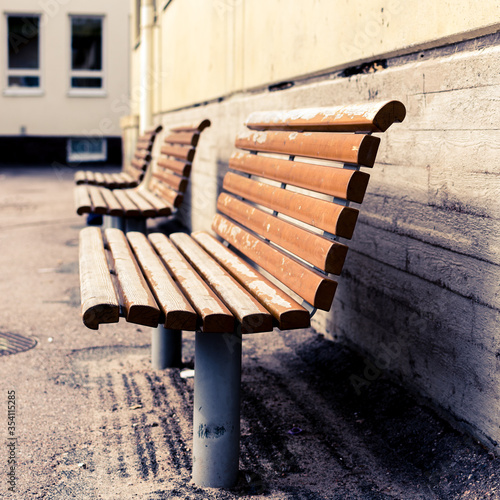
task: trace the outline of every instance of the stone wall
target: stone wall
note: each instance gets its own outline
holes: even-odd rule
[[[156,116],[155,120],[167,126],[208,117],[213,125],[203,133],[194,166],[186,208],[183,212],[184,222],[194,230],[209,228],[222,178],[226,171],[236,132],[242,129],[243,120],[251,111],[332,105],[389,98],[402,100],[408,111],[405,123],[395,125],[384,134],[357,228],[339,285],[334,307],[330,313],[316,313],[314,327],[329,337],[353,344],[366,355],[365,371],[352,374],[353,391],[363,397],[373,380],[387,373],[400,379],[402,383],[426,397],[454,421],[493,449],[500,440],[500,202],[500,138],[498,120],[500,113],[500,36],[490,36],[388,60],[382,65],[364,66],[363,71],[347,77],[345,71],[298,82],[291,88],[274,92],[266,90],[236,94],[223,100]]]

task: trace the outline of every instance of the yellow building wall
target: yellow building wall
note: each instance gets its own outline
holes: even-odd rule
[[[470,1],[399,0],[206,0],[175,0],[168,2],[157,2],[157,31],[155,49],[156,59],[161,75],[161,85],[155,91],[154,112],[159,113],[206,101],[235,92],[259,87],[308,75],[346,68],[376,58],[390,57],[416,50],[463,40],[494,32],[500,28],[500,3],[495,0],[485,0],[480,7]]]

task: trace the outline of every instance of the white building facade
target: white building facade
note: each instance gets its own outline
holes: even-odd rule
[[[121,163],[121,131],[118,118],[128,112],[129,92],[128,64],[129,30],[129,2],[116,0],[0,0],[2,18],[0,22],[0,76],[0,145],[5,153],[0,162],[6,164],[36,164],[98,162],[117,164]]]

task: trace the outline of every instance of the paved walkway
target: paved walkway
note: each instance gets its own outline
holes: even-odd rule
[[[0,168],[0,335],[20,334],[38,342],[35,347],[22,353],[0,356],[0,383],[3,405],[0,432],[4,445],[0,450],[0,498],[33,499],[242,499],[262,497],[272,499],[500,499],[500,462],[476,443],[458,433],[383,374],[357,395],[349,379],[364,372],[364,360],[342,345],[329,342],[313,331],[256,335],[244,340],[242,402],[241,481],[233,491],[202,489],[190,484],[193,380],[181,377],[178,369],[155,371],[149,366],[149,329],[126,324],[102,326],[98,333],[84,328],[79,316],[78,234],[85,221],[74,213],[72,195],[72,172],[68,169],[40,168]],[[185,335],[184,359],[187,367],[193,367],[193,335]],[[9,457],[17,460],[10,477]],[[15,478],[15,492],[9,492],[9,480]]]

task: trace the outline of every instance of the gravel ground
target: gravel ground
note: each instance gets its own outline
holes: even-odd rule
[[[74,214],[72,195],[72,171],[62,168],[0,168],[0,295],[3,307],[0,312],[0,334],[19,334],[37,341],[36,347],[21,353],[0,356],[0,384],[4,402],[0,430],[3,442],[9,442],[9,430],[15,434],[15,447],[0,447],[0,498],[32,499],[247,499],[260,497],[272,499],[500,499],[500,460],[471,439],[458,433],[429,408],[384,373],[357,393],[351,382],[352,375],[362,375],[366,361],[348,346],[332,342],[312,330],[248,336],[244,339],[240,481],[234,490],[201,489],[190,483],[193,388],[193,378],[182,378],[180,369],[153,371],[149,363],[149,329],[123,323],[103,326],[98,333],[85,329],[79,317],[78,234],[85,221]],[[184,335],[184,369],[194,367],[193,334]],[[15,391],[15,430],[8,429],[8,391]],[[8,460],[12,449],[15,457],[15,492],[9,492]]]

